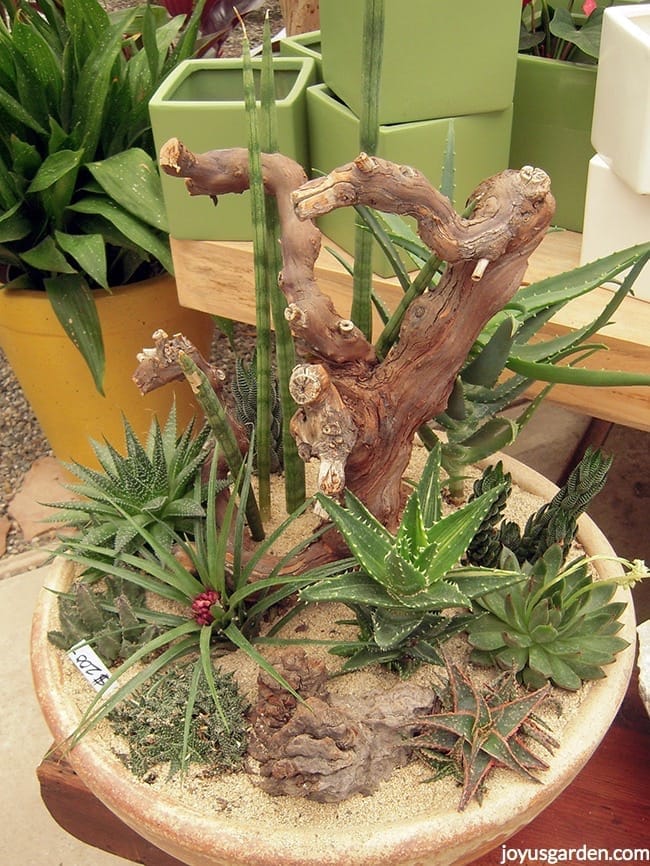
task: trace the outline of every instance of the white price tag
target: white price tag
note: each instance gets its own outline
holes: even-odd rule
[[[110,677],[110,673],[106,666],[96,653],[93,648],[86,644],[78,646],[69,651],[68,655],[73,663],[92,687],[98,692]]]

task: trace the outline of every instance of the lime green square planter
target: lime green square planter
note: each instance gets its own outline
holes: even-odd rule
[[[379,124],[389,124],[503,110],[512,103],[521,11],[521,0],[408,0],[385,0],[385,18],[382,74],[379,98]],[[320,15],[324,83],[358,116],[361,112],[361,76],[364,12],[366,4],[363,0],[320,0]]]
[[[149,107],[156,147],[158,151],[167,140],[176,137],[193,151],[198,153],[216,149],[248,146],[248,120],[244,105],[242,59],[186,60],[170,74],[150,100]],[[252,238],[250,199],[248,194],[223,196],[216,207],[206,196],[190,197],[182,180],[162,175],[163,192],[171,236],[179,239],[244,241]],[[311,58],[276,57],[273,61],[276,92],[278,149],[300,163],[308,172],[310,164],[307,133],[306,90],[315,80],[315,64]],[[262,61],[254,58],[253,67],[257,86]]]
[[[455,200],[457,208],[462,210],[467,197],[481,181],[507,167],[511,127],[512,112],[511,108],[502,111],[380,127],[377,155],[395,162],[412,166],[423,172],[435,187],[440,183],[448,132],[452,120],[455,139]],[[353,112],[334,97],[324,84],[309,88],[307,97],[311,156],[314,176],[355,159],[359,151],[359,120]],[[338,210],[319,219],[318,223],[324,234],[350,254],[354,253],[355,213],[352,208]],[[392,272],[385,257],[378,250],[373,258],[373,268],[378,275],[390,276]]]
[[[566,229],[582,231],[589,162],[595,151],[590,142],[597,71],[596,66],[521,55],[518,57],[510,157],[510,167],[517,168],[527,164],[542,168],[549,174],[557,206],[554,223]]]
[[[307,57],[313,59],[315,64],[316,78],[316,83],[322,83],[323,79],[322,70],[321,33],[317,30],[295,35],[290,37],[286,37],[280,40],[280,56],[303,57]]]

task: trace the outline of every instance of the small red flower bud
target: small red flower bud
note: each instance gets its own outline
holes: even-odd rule
[[[206,590],[195,597],[192,603],[191,608],[193,617],[198,624],[202,626],[209,625],[214,621],[214,617],[210,610],[212,606],[218,602],[220,598],[219,594],[214,590]]]

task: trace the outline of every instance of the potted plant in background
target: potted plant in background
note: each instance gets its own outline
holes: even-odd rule
[[[159,176],[153,157],[153,143],[147,105],[149,96],[168,71],[193,52],[198,19],[171,18],[160,8],[142,5],[111,19],[97,1],[45,0],[36,7],[24,1],[6,7],[0,29],[3,76],[0,85],[0,207],[0,254],[4,285],[0,294],[0,343],[57,457],[92,459],[87,440],[121,430],[121,413],[125,411],[140,434],[147,430],[152,412],[168,410],[173,394],[142,400],[128,381],[138,350],[156,328],[187,327],[205,349],[209,344],[212,322],[206,317],[178,306]],[[193,410],[192,401],[179,392],[177,411],[185,420]]]
[[[601,31],[604,8],[617,4],[617,0],[585,0],[579,3],[572,0],[522,0],[521,30],[515,89],[512,134],[509,165],[514,168],[526,164],[541,166],[552,177],[554,193],[557,202],[556,225],[575,231],[582,231],[588,164],[595,152],[591,144],[591,132]]]

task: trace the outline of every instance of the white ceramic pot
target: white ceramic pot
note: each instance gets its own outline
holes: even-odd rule
[[[611,162],[614,172],[637,194],[650,195],[650,3],[637,5],[612,7],[605,10],[596,88],[592,132],[592,142],[596,150]]]
[[[191,866],[426,866],[451,866],[470,862],[505,841],[534,818],[561,793],[586,763],[611,725],[627,688],[634,658],[635,625],[631,602],[625,611],[622,635],[631,643],[607,669],[607,678],[591,684],[578,710],[561,733],[561,743],[539,785],[509,776],[507,784],[488,791],[482,806],[472,803],[463,813],[456,811],[457,789],[453,806],[434,808],[436,786],[417,786],[413,793],[412,818],[379,824],[373,817],[373,797],[356,797],[353,803],[321,804],[300,800],[302,819],[299,826],[280,825],[285,799],[268,797],[268,810],[254,821],[240,821],[217,809],[198,811],[180,797],[159,794],[133,777],[92,732],[69,755],[70,763],[88,788],[130,827],[163,850]],[[54,738],[59,741],[73,732],[80,715],[63,687],[65,657],[48,643],[47,632],[53,625],[57,604],[55,595],[44,591],[34,618],[32,642],[33,672],[37,695]],[[547,499],[558,489],[540,475],[505,457],[504,462],[518,485]],[[591,520],[582,519],[579,538],[588,553],[612,553],[611,547]],[[54,566],[49,584],[53,589],[64,589],[70,578],[70,569],[60,563]],[[612,575],[619,567],[608,563],[597,564],[602,577]],[[342,827],[338,820],[352,809],[357,824]],[[629,591],[619,590],[618,600],[631,601]]]

